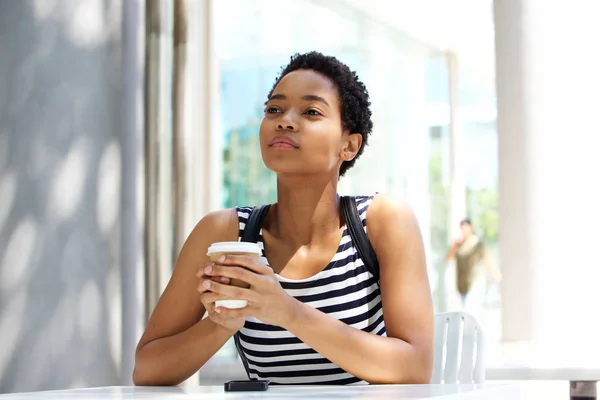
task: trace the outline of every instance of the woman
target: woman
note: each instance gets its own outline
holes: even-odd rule
[[[405,205],[397,205],[381,195],[357,197],[359,210],[380,265],[380,284],[366,269],[346,231],[337,193],[337,182],[362,153],[372,130],[370,103],[366,87],[349,68],[334,58],[313,52],[292,57],[269,93],[260,130],[260,146],[265,165],[277,174],[277,202],[271,206],[264,221],[261,239],[269,265],[265,266],[245,257],[228,256],[211,265],[205,253],[212,242],[240,240],[250,209],[242,207],[210,213],[199,222],[183,246],[172,276],[153,313],[136,351],[136,364],[133,378],[136,385],[175,385],[185,380],[199,369],[238,331],[250,378],[268,379],[275,384],[428,383],[432,372],[433,354],[433,312],[422,241],[418,225],[412,211]],[[248,307],[236,310],[215,307],[215,301],[225,298],[247,299]],[[250,284],[249,290],[227,284],[234,278]]]
[[[481,320],[487,287],[487,274],[495,281],[501,281],[501,274],[486,251],[483,243],[475,233],[472,223],[468,218],[460,222],[461,237],[455,241],[453,245],[448,252],[445,260],[447,264],[454,258],[456,262],[456,277],[457,289],[461,297],[464,309],[477,318]]]

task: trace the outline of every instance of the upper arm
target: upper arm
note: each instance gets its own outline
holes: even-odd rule
[[[453,244],[448,251],[445,258],[445,261],[448,262],[455,256],[457,248],[456,244]]]
[[[368,236],[377,255],[380,266],[380,280],[381,292],[387,336],[401,339],[409,343],[422,354],[429,364],[433,359],[433,308],[422,237],[415,215],[408,205],[398,205],[381,195],[376,195],[368,209]]]
[[[481,260],[484,262],[491,262],[491,259],[489,255],[486,247],[484,243],[480,241],[478,245],[478,250],[481,257]]]
[[[206,254],[210,244],[220,241],[237,241],[239,229],[237,214],[235,209],[227,209],[213,212],[205,216],[195,227],[186,240],[178,257],[172,275],[149,320],[145,331],[138,345],[138,349],[156,339],[173,335],[184,331],[192,326],[201,319],[205,312],[197,288],[200,280],[196,275],[199,267],[211,261]]]

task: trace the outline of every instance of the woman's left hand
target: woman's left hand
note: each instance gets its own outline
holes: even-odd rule
[[[204,271],[207,276],[213,277],[224,277],[240,280],[249,284],[250,288],[242,288],[211,281],[209,291],[220,297],[224,296],[235,299],[248,300],[247,307],[240,309],[229,309],[222,307],[218,307],[214,310],[227,318],[234,317],[255,317],[264,323],[285,328],[294,317],[294,309],[298,301],[285,292],[278,281],[272,269],[268,266],[260,264],[253,257],[237,255],[222,256],[214,265],[206,267]]]

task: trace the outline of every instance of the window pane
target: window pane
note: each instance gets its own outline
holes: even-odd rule
[[[259,146],[258,133],[267,94],[282,66],[286,64],[293,53],[315,50],[337,57],[355,71],[366,84],[372,99],[374,129],[367,148],[352,170],[340,182],[339,192],[346,194],[371,194],[382,192],[407,201],[413,206],[421,225],[425,242],[434,292],[437,285],[438,269],[447,241],[447,224],[448,148],[448,83],[446,66],[442,55],[410,40],[391,27],[386,27],[340,2],[292,0],[284,2],[271,0],[244,1],[240,0],[215,1],[215,25],[220,86],[220,101],[212,115],[219,116],[224,140],[223,155],[223,206],[256,205],[276,201],[276,177],[263,166]],[[219,353],[217,358],[235,358],[235,350],[231,342]],[[292,15],[303,24],[284,24]]]

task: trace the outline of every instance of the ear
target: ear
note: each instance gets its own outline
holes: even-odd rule
[[[362,145],[362,135],[359,133],[350,133],[346,135],[346,140],[341,152],[340,157],[343,161],[350,161],[355,158]]]

